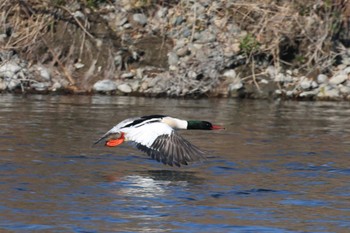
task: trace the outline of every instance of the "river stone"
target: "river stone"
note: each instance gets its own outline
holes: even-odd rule
[[[49,81],[51,79],[49,70],[45,67],[43,66],[38,66],[37,69],[39,71],[40,77],[47,81]]]
[[[168,62],[169,66],[177,66],[178,62],[179,62],[179,58],[177,54],[173,52],[169,52],[168,55]]]
[[[105,80],[102,80],[98,81],[93,85],[93,89],[94,91],[103,92],[113,91],[117,89],[117,86],[115,82],[111,80],[107,80],[109,79]]]
[[[299,86],[302,88],[300,89],[307,90],[311,88],[311,80],[307,79],[308,78],[303,77],[300,83],[299,82]]]
[[[236,77],[236,71],[233,69],[232,69],[225,71],[223,74],[223,76],[229,79],[235,79]]]
[[[0,91],[6,90],[7,86],[5,81],[2,79],[0,79]]]
[[[53,91],[56,91],[62,88],[62,84],[60,82],[56,81],[55,81],[51,87],[50,89]]]
[[[311,98],[317,95],[319,91],[320,90],[316,89],[314,90],[301,92],[299,95],[299,97],[304,98]]]
[[[326,83],[328,79],[328,77],[327,76],[323,74],[319,74],[317,77],[317,83],[322,84],[322,83]]]
[[[343,70],[345,74],[348,74],[349,76],[350,72],[350,66],[347,67]]]
[[[16,79],[14,79],[14,78],[10,80],[7,84],[7,89],[10,90],[10,91],[15,89],[20,86],[20,82],[21,84],[20,80]]]
[[[0,68],[0,77],[2,77],[13,78],[13,77],[17,72],[21,70],[21,67],[17,64],[14,62],[6,62],[1,65]]]
[[[344,74],[339,74],[337,75],[332,77],[329,81],[329,83],[333,85],[337,85],[342,83],[346,81],[348,79],[348,75]]]
[[[123,79],[132,79],[134,76],[135,75],[131,72],[127,72],[129,73],[123,73],[120,77]]]
[[[339,87],[339,91],[344,94],[348,94],[346,95],[350,94],[350,87],[342,85]]]
[[[319,94],[318,92],[317,97],[322,99],[323,98],[327,98],[334,99],[339,98],[339,94],[340,94],[338,89],[337,88],[333,88],[330,86],[322,86],[320,89]]]
[[[124,83],[120,85],[118,85],[118,90],[124,93],[131,93],[132,91],[132,89],[129,84],[125,83]]]
[[[143,26],[143,25],[147,24],[147,17],[143,14],[137,13],[133,15],[133,20],[139,24]]]
[[[31,84],[32,89],[33,88],[37,91],[44,91],[48,90],[48,89],[50,86],[50,82],[37,82],[39,83],[35,83]]]

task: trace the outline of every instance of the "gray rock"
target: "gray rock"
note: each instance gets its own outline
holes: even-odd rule
[[[266,71],[270,77],[271,79],[275,79],[275,77],[276,77],[278,73],[277,69],[273,66],[268,66],[266,69]]]
[[[118,88],[115,82],[111,80],[99,80],[101,81],[97,81],[93,86],[93,90],[95,91],[102,92],[107,92],[116,90]]]
[[[322,85],[320,88],[319,93],[318,91],[317,97],[321,99],[335,99],[339,98],[339,95],[340,93],[338,89],[328,85]]]
[[[319,74],[317,77],[317,83],[322,84],[327,82],[328,81],[328,77],[327,76],[323,74]]]
[[[50,89],[53,91],[56,91],[62,88],[62,84],[60,82],[56,81],[57,82],[54,82]]]
[[[288,83],[293,81],[293,78],[289,75],[285,75],[281,73],[279,73],[274,77],[274,81],[277,82]]]
[[[301,92],[299,95],[299,97],[304,98],[309,98],[313,97],[317,95],[319,91],[318,89],[313,89],[315,90]]]
[[[21,83],[20,80],[18,80],[14,78],[10,80],[7,84],[7,89],[11,91],[15,89],[20,86]]]
[[[5,43],[5,39],[7,38],[7,35],[5,34],[0,34],[0,43]]]
[[[216,35],[208,30],[205,30],[198,33],[197,31],[194,35],[194,39],[198,40],[197,41],[197,42],[204,43],[210,43],[215,41],[216,39]]]
[[[183,26],[182,33],[183,37],[186,38],[190,37],[192,35],[192,31],[189,27],[185,26],[184,28]]]
[[[184,21],[184,17],[181,15],[178,16],[173,19],[172,25],[173,24],[175,26],[181,25]]]
[[[45,80],[48,81],[51,79],[49,70],[45,67],[41,65],[39,65],[38,64],[37,69],[39,72],[40,77]]]
[[[329,83],[333,85],[337,85],[342,83],[346,81],[348,79],[348,75],[344,74],[339,74],[337,75],[332,77],[329,81]]]
[[[156,14],[156,15],[158,18],[162,18],[166,17],[166,15],[168,11],[168,9],[164,7],[160,7]]]
[[[78,62],[74,64],[74,66],[76,69],[80,69],[84,67],[85,65],[82,63]]]
[[[230,92],[241,89],[242,87],[243,89],[243,83],[241,82],[238,82],[230,84],[228,89],[229,89]]]
[[[311,83],[313,82],[305,77],[303,77],[300,82],[299,85],[301,88],[301,89],[306,90],[310,89],[311,87]]]
[[[81,18],[81,19],[85,20],[85,16],[81,11],[77,11],[73,13],[73,16],[77,18]]]
[[[7,86],[7,85],[4,79],[0,79],[0,91],[6,90]]]
[[[168,62],[169,66],[177,66],[177,65],[179,61],[178,55],[174,52],[169,52],[168,55]]]
[[[31,86],[33,88],[37,91],[44,91],[48,90],[48,89],[50,86],[50,82],[39,82],[35,83],[32,83]]]
[[[132,91],[132,89],[129,84],[125,83],[124,83],[120,85],[118,85],[117,89],[118,87],[118,90],[124,93],[131,93]]]
[[[188,55],[190,53],[187,47],[182,47],[184,48],[179,48],[176,52],[176,54],[180,57],[182,57]]]
[[[232,69],[225,71],[223,74],[223,76],[229,79],[235,79],[237,75],[236,76],[236,71],[233,69]]]
[[[142,25],[142,26],[147,24],[147,17],[143,14],[138,13],[133,15],[133,20],[139,24]]]
[[[130,83],[131,88],[133,92],[135,92],[139,89],[140,85],[140,81],[138,80],[133,81],[135,82]]]
[[[120,77],[124,79],[132,79],[134,76],[135,75],[131,72],[127,72],[129,73],[123,73]]]
[[[10,61],[11,62],[4,62],[0,67],[0,77],[14,78],[13,77],[14,75],[21,70],[21,66],[20,66],[14,62]]]
[[[341,85],[339,88],[339,90],[342,94],[346,94],[346,95],[350,94],[350,87],[348,86]]]
[[[343,71],[343,73],[349,75],[350,73],[350,66],[346,67]]]
[[[151,78],[148,79],[148,87],[155,87],[161,78],[158,76],[157,77]]]

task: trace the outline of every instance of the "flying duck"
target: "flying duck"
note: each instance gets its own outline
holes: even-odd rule
[[[131,142],[138,149],[148,154],[151,158],[163,163],[163,164],[172,166],[175,165],[179,167],[182,165],[187,165],[192,162],[204,160],[204,152],[178,134],[175,130],[181,129],[192,130],[213,130],[224,129],[220,126],[214,125],[206,121],[190,120],[188,121],[164,115],[148,115],[150,116],[145,116],[126,119],[117,124],[93,144],[96,144],[105,139],[105,146],[114,147],[126,142]]]

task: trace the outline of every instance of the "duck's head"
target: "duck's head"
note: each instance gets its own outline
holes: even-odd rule
[[[213,125],[213,124],[207,121],[203,121],[192,120],[188,121],[187,129],[192,130],[214,130],[225,129],[222,127],[217,125]]]

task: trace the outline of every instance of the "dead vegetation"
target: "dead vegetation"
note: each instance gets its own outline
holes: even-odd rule
[[[1,14],[0,19],[1,25],[0,32],[5,32],[7,36],[6,40],[0,44],[2,50],[12,50],[19,54],[22,58],[32,64],[44,64],[52,69],[57,71],[56,75],[63,76],[67,81],[69,87],[73,90],[86,88],[101,76],[113,77],[115,70],[113,48],[119,47],[120,42],[108,27],[107,23],[96,13],[86,8],[89,13],[84,15],[88,17],[73,14],[65,4],[73,4],[77,1],[41,1],[5,0],[0,5]],[[87,4],[92,4],[91,1],[83,1]],[[83,64],[83,67],[78,68],[77,64]],[[89,27],[94,24],[94,28]]]
[[[254,64],[254,60],[262,55],[271,59],[271,63],[279,69],[282,66],[292,68],[296,68],[308,73],[318,70],[320,72],[327,72],[331,66],[335,64],[337,56],[341,53],[340,47],[344,44],[349,45],[349,41],[350,31],[349,27],[350,17],[350,2],[347,0],[330,0],[306,1],[298,0],[290,1],[284,0],[280,1],[276,0],[263,0],[259,1],[239,1],[232,3],[232,7],[227,12],[242,28],[248,32],[247,36],[241,40],[241,50],[248,55],[249,63]]]
[[[113,5],[114,0],[27,0],[3,0],[0,4],[0,34],[6,34],[7,38],[0,43],[1,50],[13,50],[30,63],[40,63],[55,68],[57,75],[63,75],[72,87],[78,86],[83,89],[88,87],[98,79],[111,77],[115,77],[116,66],[114,62],[115,55],[121,47],[120,39],[102,16],[103,12],[94,11],[101,3]],[[251,73],[247,75],[251,78],[258,88],[256,77],[263,62],[275,66],[277,70],[286,69],[297,69],[306,74],[316,71],[321,72],[329,72],[332,66],[338,63],[343,46],[349,47],[350,43],[350,2],[346,0],[321,0],[313,1],[291,0],[275,0],[245,1],[226,2],[230,6],[215,13],[233,21],[248,33],[240,41],[240,52],[246,55],[246,64],[250,66]],[[172,5],[166,5],[167,1],[148,1],[120,1],[130,7],[130,11],[146,11],[148,7],[154,9],[157,5],[173,7],[178,3],[180,7],[185,1],[170,1]],[[84,17],[73,13],[82,10]],[[84,64],[83,68],[77,68],[76,64]],[[78,9],[74,9],[75,4],[79,5]],[[166,33],[167,27],[162,33]]]

